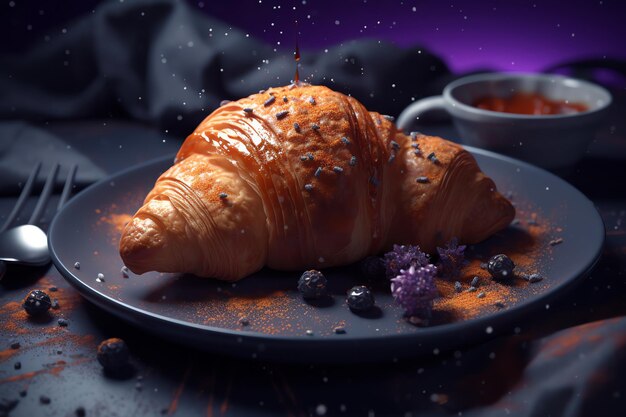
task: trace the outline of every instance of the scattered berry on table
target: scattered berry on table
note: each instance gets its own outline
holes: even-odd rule
[[[350,309],[357,312],[362,312],[366,311],[370,309],[374,306],[375,302],[374,297],[370,290],[365,286],[353,286],[348,292],[346,301]]]
[[[514,262],[505,254],[499,254],[492,257],[489,261],[487,265],[487,270],[495,280],[504,280],[512,277],[515,266]]]
[[[299,279],[298,284],[298,289],[304,298],[309,299],[315,299],[323,297],[327,292],[327,281],[324,275],[319,270],[310,270],[304,272]]]
[[[46,313],[50,309],[52,304],[49,296],[44,291],[38,290],[32,290],[28,295],[23,302],[23,307],[29,316],[35,316],[40,315]]]
[[[126,344],[122,339],[116,338],[110,338],[100,343],[97,350],[97,356],[98,362],[102,365],[105,370],[116,371],[123,369],[128,364],[129,356],[129,350]]]

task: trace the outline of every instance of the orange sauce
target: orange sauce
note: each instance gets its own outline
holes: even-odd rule
[[[530,115],[547,115],[570,114],[586,111],[589,109],[585,104],[577,102],[570,102],[562,100],[552,100],[538,93],[530,93],[518,92],[509,97],[504,98],[493,96],[482,97],[474,102],[473,106],[481,109],[500,112]]]

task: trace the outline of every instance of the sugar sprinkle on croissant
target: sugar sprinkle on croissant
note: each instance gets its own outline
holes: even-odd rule
[[[226,103],[209,115],[183,143],[173,166],[163,173],[123,233],[120,243],[120,253],[126,265],[136,274],[149,271],[182,272],[228,280],[238,280],[266,266],[281,270],[297,270],[348,264],[397,244],[417,244],[429,252],[456,235],[462,243],[476,243],[506,227],[514,217],[513,206],[496,191],[495,183],[481,172],[473,156],[457,144],[416,132],[406,136],[396,128],[391,117],[368,111],[355,99],[324,87],[301,83],[270,89],[240,100]]]

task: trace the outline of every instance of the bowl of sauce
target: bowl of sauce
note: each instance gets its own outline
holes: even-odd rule
[[[581,102],[570,102],[567,100],[553,100],[538,93],[516,92],[509,97],[487,96],[475,100],[473,104],[477,108],[491,111],[517,114],[536,115],[547,115],[572,114],[586,111],[590,108],[585,104]]]
[[[455,80],[445,87],[441,96],[428,97],[409,105],[398,118],[398,126],[406,130],[415,129],[416,119],[432,110],[444,110],[451,116],[462,143],[503,153],[549,169],[558,170],[572,166],[583,157],[589,144],[593,139],[612,100],[610,93],[601,86],[582,80],[552,74],[487,73],[468,76]]]

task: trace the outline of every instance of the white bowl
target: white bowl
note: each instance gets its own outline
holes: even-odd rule
[[[445,86],[442,96],[430,97],[414,103],[407,107],[398,118],[398,126],[403,129],[410,128],[421,114],[434,109],[444,109],[450,114],[464,144],[488,149],[515,157],[549,169],[557,169],[571,166],[583,157],[612,100],[610,93],[605,89],[593,83],[563,76],[540,74],[490,73],[464,77]],[[471,104],[485,96],[507,97],[517,92],[537,93],[549,99],[583,103],[587,107],[586,111],[568,114],[546,115],[532,115],[508,113],[479,109]]]

